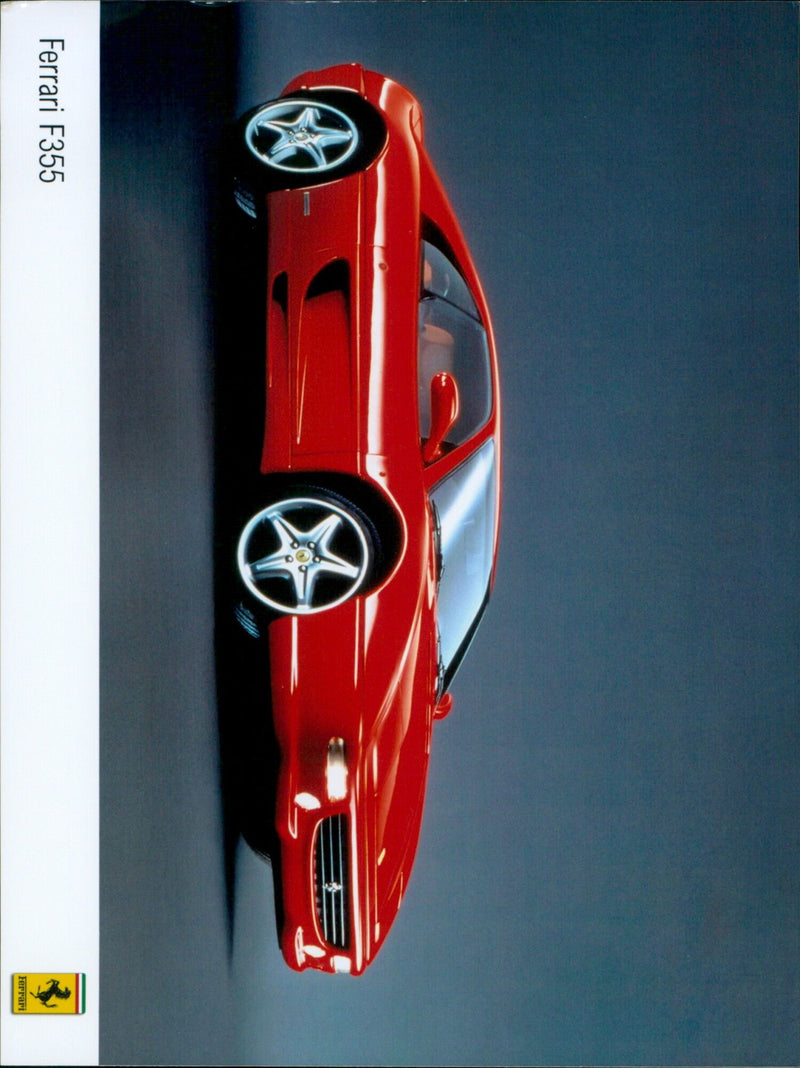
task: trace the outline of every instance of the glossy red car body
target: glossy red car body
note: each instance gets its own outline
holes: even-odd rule
[[[322,612],[274,617],[267,627],[275,731],[280,752],[276,815],[282,891],[282,952],[291,967],[361,973],[376,955],[402,902],[419,838],[434,720],[450,711],[450,696],[442,692],[437,633],[437,543],[429,496],[432,488],[491,439],[499,474],[499,387],[489,314],[478,277],[460,229],[423,147],[423,117],[417,100],[399,84],[355,65],[344,65],[296,77],[281,96],[328,87],[348,89],[370,102],[383,117],[387,137],[377,156],[364,169],[324,183],[266,192],[268,326],[267,397],[261,473],[285,472],[320,485],[329,473],[351,476],[373,486],[395,513],[400,541],[389,570],[377,584]],[[470,438],[427,464],[423,459],[417,387],[418,316],[423,228],[434,231],[469,287],[488,337],[493,402],[487,420]],[[343,945],[330,945],[320,923],[314,846],[321,820],[336,814],[346,815],[348,931]],[[312,280],[334,261],[347,264],[347,298],[312,309],[308,296]],[[345,755],[346,775],[339,799],[330,797],[327,756],[333,739]],[[496,554],[500,474],[493,486],[492,553]]]

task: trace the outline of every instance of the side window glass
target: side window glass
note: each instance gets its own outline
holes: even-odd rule
[[[480,317],[473,298],[463,278],[446,256],[430,242],[422,241],[423,265],[422,290],[430,295],[442,298],[472,317],[479,321]]]
[[[494,554],[494,536],[496,468],[494,444],[491,438],[454,471],[435,486],[430,495],[440,526],[441,575],[438,593],[438,625],[445,688],[450,681],[468,646],[487,599]]]
[[[430,383],[435,374],[444,370],[455,379],[459,396],[459,415],[448,433],[444,451],[459,445],[479,430],[488,420],[492,406],[491,373],[487,339],[473,299],[464,280],[447,258],[429,242],[422,242],[422,291],[419,306],[418,335],[418,389],[421,439],[426,440],[430,432],[431,420]]]

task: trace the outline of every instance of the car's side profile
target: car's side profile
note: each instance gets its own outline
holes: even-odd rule
[[[499,526],[501,443],[497,360],[487,304],[460,228],[424,149],[422,112],[414,96],[396,82],[352,64],[300,75],[278,99],[253,109],[241,121],[235,197],[247,215],[263,220],[266,240],[266,394],[256,503],[241,526],[234,554],[238,577],[237,620],[269,662],[271,710],[280,757],[273,818],[279,844],[281,947],[290,966],[359,974],[375,958],[403,899],[418,843],[434,721],[451,710],[450,683],[472,639],[493,585]]]

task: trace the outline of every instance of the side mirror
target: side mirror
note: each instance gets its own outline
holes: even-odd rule
[[[432,377],[430,386],[431,398],[431,422],[429,435],[423,447],[422,456],[424,464],[429,464],[440,457],[446,436],[458,417],[459,409],[459,399],[458,388],[454,377],[446,371],[439,371]]]
[[[452,695],[448,692],[443,695],[439,701],[434,711],[434,719],[443,719],[449,714],[453,706],[453,700]]]

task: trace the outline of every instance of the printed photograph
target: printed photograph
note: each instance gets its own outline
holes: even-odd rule
[[[404,1065],[796,1064],[800,1052],[798,447],[797,5],[788,3],[329,2],[104,2],[100,4],[99,357],[99,975],[78,961],[13,960],[4,979],[37,1015],[98,1011],[100,1064]]]

